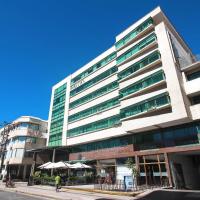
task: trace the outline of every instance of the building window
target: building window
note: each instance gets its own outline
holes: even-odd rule
[[[147,46],[155,41],[156,41],[156,36],[154,32],[153,34],[151,34],[137,44],[123,54],[116,59],[118,65],[119,64],[120,64],[140,51]]]
[[[108,93],[118,88],[119,85],[117,81],[114,82],[109,84],[97,90],[96,91],[89,94],[81,98],[74,101],[69,104],[69,108],[71,109],[83,104],[88,102],[92,100]]]
[[[135,93],[148,87],[165,79],[165,76],[163,70],[161,70],[159,71],[154,73],[142,79],[127,87],[121,90],[120,91],[120,97],[122,98],[134,93]]]
[[[154,97],[141,102],[130,106],[122,109],[120,111],[120,115],[121,119],[136,115],[141,114],[145,112],[151,111],[155,109],[157,109],[165,105],[171,104],[170,103],[170,99],[168,94],[166,93],[159,95]]]
[[[115,66],[110,69],[104,72],[92,79],[88,81],[76,88],[71,91],[70,94],[71,97],[76,95],[78,93],[84,90],[85,90],[90,87],[94,85],[100,81],[115,73],[116,71],[117,73],[118,68]]]
[[[95,131],[97,131],[108,128],[112,128],[113,127],[120,122],[120,120],[119,115],[117,115],[115,116],[98,121],[86,125],[71,129],[67,131],[67,137],[71,137],[87,133]]]
[[[129,67],[122,71],[118,73],[118,79],[120,80],[125,78],[137,72],[141,69],[145,67],[159,59],[160,59],[160,54],[157,50],[156,52],[154,52],[147,56],[141,60],[139,62],[135,63]]]
[[[125,45],[130,41],[136,37],[138,35],[144,30],[148,28],[149,26],[153,24],[153,20],[154,19],[150,18],[148,19],[132,31],[123,38],[116,43],[115,45],[116,49],[118,49]]]
[[[199,104],[200,104],[200,95],[196,96],[190,98],[192,105]]]
[[[199,78],[200,78],[200,71],[195,71],[197,72],[194,72],[190,74],[187,75],[188,82],[189,81],[193,80]]]
[[[15,156],[14,157],[18,158],[22,158],[24,155],[24,149],[20,148],[16,148],[18,149],[15,149]]]
[[[119,104],[119,97],[113,99],[111,99],[107,101],[95,106],[90,108],[77,113],[68,117],[68,121],[71,122],[82,119],[101,112],[106,110],[107,109],[111,108]]]
[[[91,67],[85,71],[81,73],[77,76],[71,80],[72,85],[73,84],[78,81],[88,76],[92,73],[96,71],[107,64],[114,59],[115,59],[116,55],[115,51],[114,53],[111,54],[96,64]]]
[[[135,150],[144,150],[161,148],[166,147],[180,146],[187,145],[199,144],[199,141],[198,136],[200,133],[200,122],[194,122],[196,123],[192,123],[171,127],[159,130],[146,132],[137,134],[134,135],[134,146]]]
[[[64,118],[65,103],[66,89],[66,84],[63,84],[63,85],[56,89],[55,88],[54,94],[54,98],[53,103],[51,120],[50,131],[49,146],[56,146],[61,144],[61,139],[63,139],[59,136],[62,134]]]
[[[182,125],[166,128],[159,130],[150,131],[146,132],[142,132],[137,134],[114,138],[109,139],[90,143],[73,146],[70,149],[70,153],[76,153],[83,152],[96,151],[104,149],[117,147],[130,145],[134,143],[134,150],[138,151],[139,150],[157,149],[165,147],[169,147],[186,145],[190,145],[199,144],[198,136],[200,133],[200,122],[196,122],[194,123],[190,123]],[[164,158],[161,154],[159,157],[160,162],[164,162]],[[143,157],[140,157],[140,163],[144,162]],[[148,163],[149,163],[153,162],[148,159],[147,158]]]

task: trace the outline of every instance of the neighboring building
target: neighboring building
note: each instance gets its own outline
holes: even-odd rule
[[[2,156],[4,153],[4,160],[3,164],[4,168],[3,169],[2,174],[6,174],[4,173],[9,171],[13,178],[18,179],[22,179],[24,180],[28,178],[30,174],[31,166],[33,162],[33,153],[28,151],[32,149],[44,147],[46,145],[47,129],[47,121],[35,117],[27,116],[22,116],[17,119],[0,130],[1,132],[1,136],[6,134],[4,134],[5,131],[8,135],[7,140],[4,141],[4,143],[1,139],[1,149],[3,150],[3,146],[5,141],[6,141],[6,151],[1,153],[0,164],[2,160]],[[38,157],[37,163],[43,163],[42,159]]]
[[[127,157],[133,157],[140,172],[139,184],[174,185],[178,187],[199,188],[200,170],[200,95],[200,62],[197,61],[185,42],[174,28],[159,7],[158,7],[132,25],[117,36],[115,44],[106,51],[71,75],[67,77],[53,87],[49,114],[48,135],[47,146],[62,146],[69,149],[68,160],[92,160],[96,163],[98,173],[111,172],[115,174],[117,179],[122,179],[125,174],[130,173],[125,164]]]

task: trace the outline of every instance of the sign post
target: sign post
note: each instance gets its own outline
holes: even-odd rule
[[[124,181],[125,191],[132,190],[133,190],[134,180],[133,182],[133,177],[131,176],[124,176]]]

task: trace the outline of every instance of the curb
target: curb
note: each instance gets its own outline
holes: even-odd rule
[[[79,191],[92,192],[90,193],[106,194],[116,196],[122,196],[133,197],[137,198],[138,197],[142,197],[146,195],[146,192],[149,193],[153,191],[139,192],[130,192],[130,193],[110,191],[90,189],[80,188],[73,188],[63,187],[63,192],[66,192],[70,190]],[[17,188],[0,188],[0,191],[4,191],[9,192],[22,194],[31,196],[40,197],[41,197],[45,199],[52,200],[72,200],[70,199],[65,199],[53,196],[41,194],[33,193],[31,192],[18,190]]]
[[[135,197],[139,195],[140,194],[142,193],[140,192],[129,192],[131,193],[125,192],[110,191],[102,190],[93,189],[79,188],[63,187],[63,189],[69,190],[82,191],[95,193],[104,194],[119,196],[124,196]]]

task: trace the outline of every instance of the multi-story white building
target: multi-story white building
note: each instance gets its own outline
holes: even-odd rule
[[[166,17],[159,7],[158,7],[116,36],[116,44],[71,75],[52,87],[52,93],[49,116],[48,135],[47,146],[66,146],[69,150],[69,160],[94,160],[100,172],[113,171],[119,180],[128,171],[124,165],[127,157],[135,157],[135,162],[140,172],[140,184],[163,184],[167,182],[178,187],[196,188],[200,186],[198,182],[200,175],[199,143],[200,127],[200,65],[185,42]]]
[[[28,151],[32,149],[44,147],[46,145],[47,131],[47,121],[35,117],[27,116],[22,116],[17,119],[11,123],[7,125],[0,130],[1,136],[8,135],[8,137],[5,136],[6,139],[0,141],[1,147],[1,155],[0,164],[2,160],[2,156],[4,156],[2,165],[3,163],[4,169],[3,167],[2,174],[4,175],[9,172],[13,178],[18,179],[22,179],[24,180],[28,178],[30,174],[31,167],[33,160],[33,153]],[[37,163],[43,163],[42,159],[38,156]],[[6,141],[6,149],[3,148]]]

